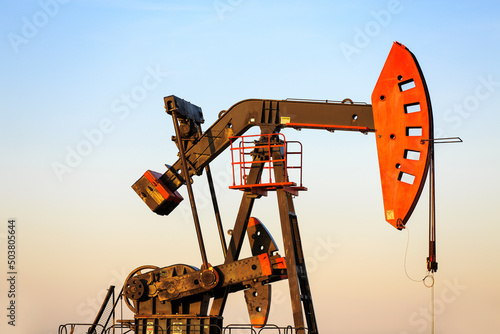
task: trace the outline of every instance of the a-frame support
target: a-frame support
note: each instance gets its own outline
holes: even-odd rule
[[[302,247],[297,217],[295,211],[293,203],[293,195],[282,188],[276,190],[277,194],[285,253],[289,286],[293,316],[296,333],[305,333],[304,324],[304,315],[307,325],[308,333],[317,334],[318,332],[314,309]],[[274,164],[275,179],[277,183],[286,182],[286,168],[281,161]],[[284,152],[276,150],[273,154],[273,160],[277,161],[282,160]]]
[[[318,332],[312,299],[302,247],[297,218],[293,203],[293,195],[284,188],[276,189],[278,202],[288,277],[294,325],[296,333],[306,333],[317,334]],[[254,201],[258,196],[245,190],[241,203],[225,259],[225,264],[238,260]],[[273,164],[276,183],[286,182],[286,168],[283,157],[285,153],[280,149],[274,149],[273,152],[258,152],[263,154],[256,155],[256,160],[269,160],[269,155],[272,155],[273,161],[280,161]],[[229,291],[224,291],[221,295],[215,296],[210,315],[217,316],[222,315]],[[258,184],[264,167],[263,163],[257,163],[252,165],[247,181],[248,184]]]

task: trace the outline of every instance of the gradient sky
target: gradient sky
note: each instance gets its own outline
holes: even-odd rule
[[[148,168],[160,172],[177,159],[170,118],[164,113],[162,97],[174,94],[203,108],[206,128],[216,120],[218,113],[244,98],[303,98],[368,101],[393,41],[402,42],[416,55],[426,78],[433,105],[436,137],[460,136],[465,143],[441,145],[436,148],[438,269],[435,288],[435,333],[498,333],[500,329],[500,220],[498,216],[499,195],[500,53],[500,6],[497,1],[299,1],[218,0],[214,1],[45,0],[37,1],[2,1],[0,13],[1,86],[0,113],[1,162],[0,239],[2,277],[6,276],[7,219],[15,218],[18,225],[18,314],[16,327],[6,326],[7,288],[5,277],[0,280],[1,332],[17,334],[56,334],[59,323],[91,322],[108,285],[120,287],[130,271],[146,263],[162,267],[178,263],[200,266],[201,262],[187,199],[168,218],[152,214],[130,187]],[[427,252],[428,206],[427,187],[408,225],[410,231],[396,231],[384,219],[374,135],[290,129],[285,135],[304,144],[304,184],[310,189],[295,199],[319,327],[322,333],[430,333],[430,289],[405,277],[404,256],[409,234],[407,269],[412,278],[424,278]],[[226,230],[232,226],[241,195],[229,187],[229,155],[226,151],[212,165]],[[204,176],[194,182],[209,260],[215,266],[223,261]],[[253,214],[264,222],[282,249],[278,213],[274,194],[257,201]],[[286,281],[275,284],[270,322],[285,326],[292,321]],[[229,300],[224,323],[248,322],[242,293]]]

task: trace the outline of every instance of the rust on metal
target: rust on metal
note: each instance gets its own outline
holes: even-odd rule
[[[134,314],[134,321],[127,324],[137,333],[157,334],[162,333],[194,333],[221,334],[222,317],[229,294],[243,291],[251,324],[255,328],[262,328],[268,322],[271,300],[271,283],[287,279],[295,332],[318,333],[313,301],[300,234],[299,224],[293,201],[298,191],[307,190],[302,184],[302,144],[299,150],[290,150],[281,130],[286,128],[342,131],[375,132],[378,152],[386,221],[399,229],[403,229],[420,196],[431,160],[429,151],[433,140],[431,104],[424,78],[413,54],[401,44],[394,43],[372,95],[372,104],[356,103],[349,99],[338,102],[311,100],[285,100],[251,99],[241,101],[220,113],[218,119],[204,132],[200,129],[204,120],[201,108],[172,94],[164,98],[166,113],[172,116],[179,159],[162,174],[148,170],[132,187],[152,211],[160,215],[169,215],[183,199],[177,190],[186,184],[202,260],[201,268],[183,264],[176,264],[161,268],[149,265],[139,267],[131,272],[125,281],[123,291],[125,303]],[[209,163],[230,146],[234,181],[228,188],[241,190],[242,198],[229,244],[226,246]],[[192,184],[194,175],[207,174],[224,257],[223,264],[212,266],[207,257]],[[266,195],[269,190],[276,193],[285,257],[279,256],[277,246],[270,233],[257,218],[251,217],[254,201]],[[239,259],[245,236],[247,236],[252,256]],[[260,127],[260,135],[243,136],[251,127]],[[428,259],[432,268],[435,258]],[[323,154],[331,154],[326,147]]]
[[[251,323],[255,328],[262,328],[267,322],[269,315],[270,308],[271,302],[271,284],[264,285],[258,282],[259,283],[254,284],[244,292],[245,299]]]

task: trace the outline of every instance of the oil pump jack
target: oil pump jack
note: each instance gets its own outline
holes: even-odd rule
[[[293,199],[300,191],[307,190],[300,180],[291,180],[291,170],[302,166],[291,166],[289,156],[302,153],[292,150],[281,131],[286,128],[371,132],[375,133],[383,194],[385,220],[399,230],[404,228],[418,201],[431,164],[433,149],[433,129],[431,103],[424,78],[414,55],[402,44],[395,41],[371,96],[371,104],[352,102],[349,98],[341,102],[301,100],[280,100],[254,99],[244,100],[221,112],[213,125],[203,132],[201,126],[204,121],[201,108],[173,95],[164,98],[166,112],[172,117],[175,131],[174,140],[179,151],[179,159],[162,174],[148,170],[132,187],[153,212],[159,215],[169,215],[184,198],[176,191],[186,184],[202,260],[201,268],[180,264],[165,267],[143,266],[132,271],[125,281],[123,292],[126,304],[135,313],[133,324],[136,333],[146,334],[169,333],[222,333],[223,314],[228,294],[243,291],[253,329],[265,326],[270,312],[271,286],[273,282],[288,279],[295,333],[318,333],[318,329]],[[229,188],[241,190],[242,197],[228,247],[225,240],[209,164],[222,152],[229,148],[233,158],[233,183]],[[192,187],[192,176],[207,175],[225,260],[223,264],[215,265],[208,262]],[[251,215],[254,202],[271,192],[276,192],[284,247],[284,257],[277,253],[278,247],[261,221]],[[431,272],[437,270],[434,239],[431,241],[428,268]],[[250,244],[252,256],[244,259],[238,258],[246,235]],[[258,136],[243,136],[252,127],[261,128]]]

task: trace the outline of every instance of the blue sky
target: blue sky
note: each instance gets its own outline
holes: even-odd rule
[[[436,275],[436,332],[493,333],[498,331],[500,260],[498,205],[499,169],[498,136],[500,93],[500,26],[498,1],[433,2],[429,1],[272,1],[232,0],[200,1],[68,1],[46,0],[19,2],[2,1],[0,15],[0,71],[1,201],[0,253],[5,259],[7,220],[15,217],[19,226],[19,319],[15,329],[1,321],[2,334],[56,333],[59,323],[92,321],[94,305],[109,284],[120,286],[128,273],[142,264],[168,265],[179,263],[201,265],[187,200],[169,217],[159,217],[150,212],[130,187],[148,168],[160,172],[176,160],[172,125],[163,108],[163,96],[174,94],[203,108],[206,128],[215,121],[219,112],[245,98],[299,98],[368,101],[393,41],[404,43],[418,58],[430,91],[437,137],[460,136],[464,143],[436,147],[439,270]],[[304,181],[309,190],[295,199],[320,329],[326,333],[429,333],[428,314],[430,290],[405,278],[403,263],[408,233],[396,231],[384,221],[374,135],[289,130],[284,135],[305,145]],[[407,268],[413,276],[424,277],[427,246],[427,189],[408,224],[410,231]],[[226,229],[232,228],[240,196],[229,188],[229,155],[225,153],[212,163]],[[199,177],[194,184],[211,264],[223,262],[215,226],[207,198],[205,177]],[[276,203],[272,195],[257,203],[254,214],[264,222],[277,241],[281,240]],[[291,321],[286,284],[276,284],[270,321],[283,326]],[[234,305],[226,314],[226,322],[247,321],[243,296],[235,295],[228,301]],[[5,291],[0,292],[0,305],[8,303]]]

